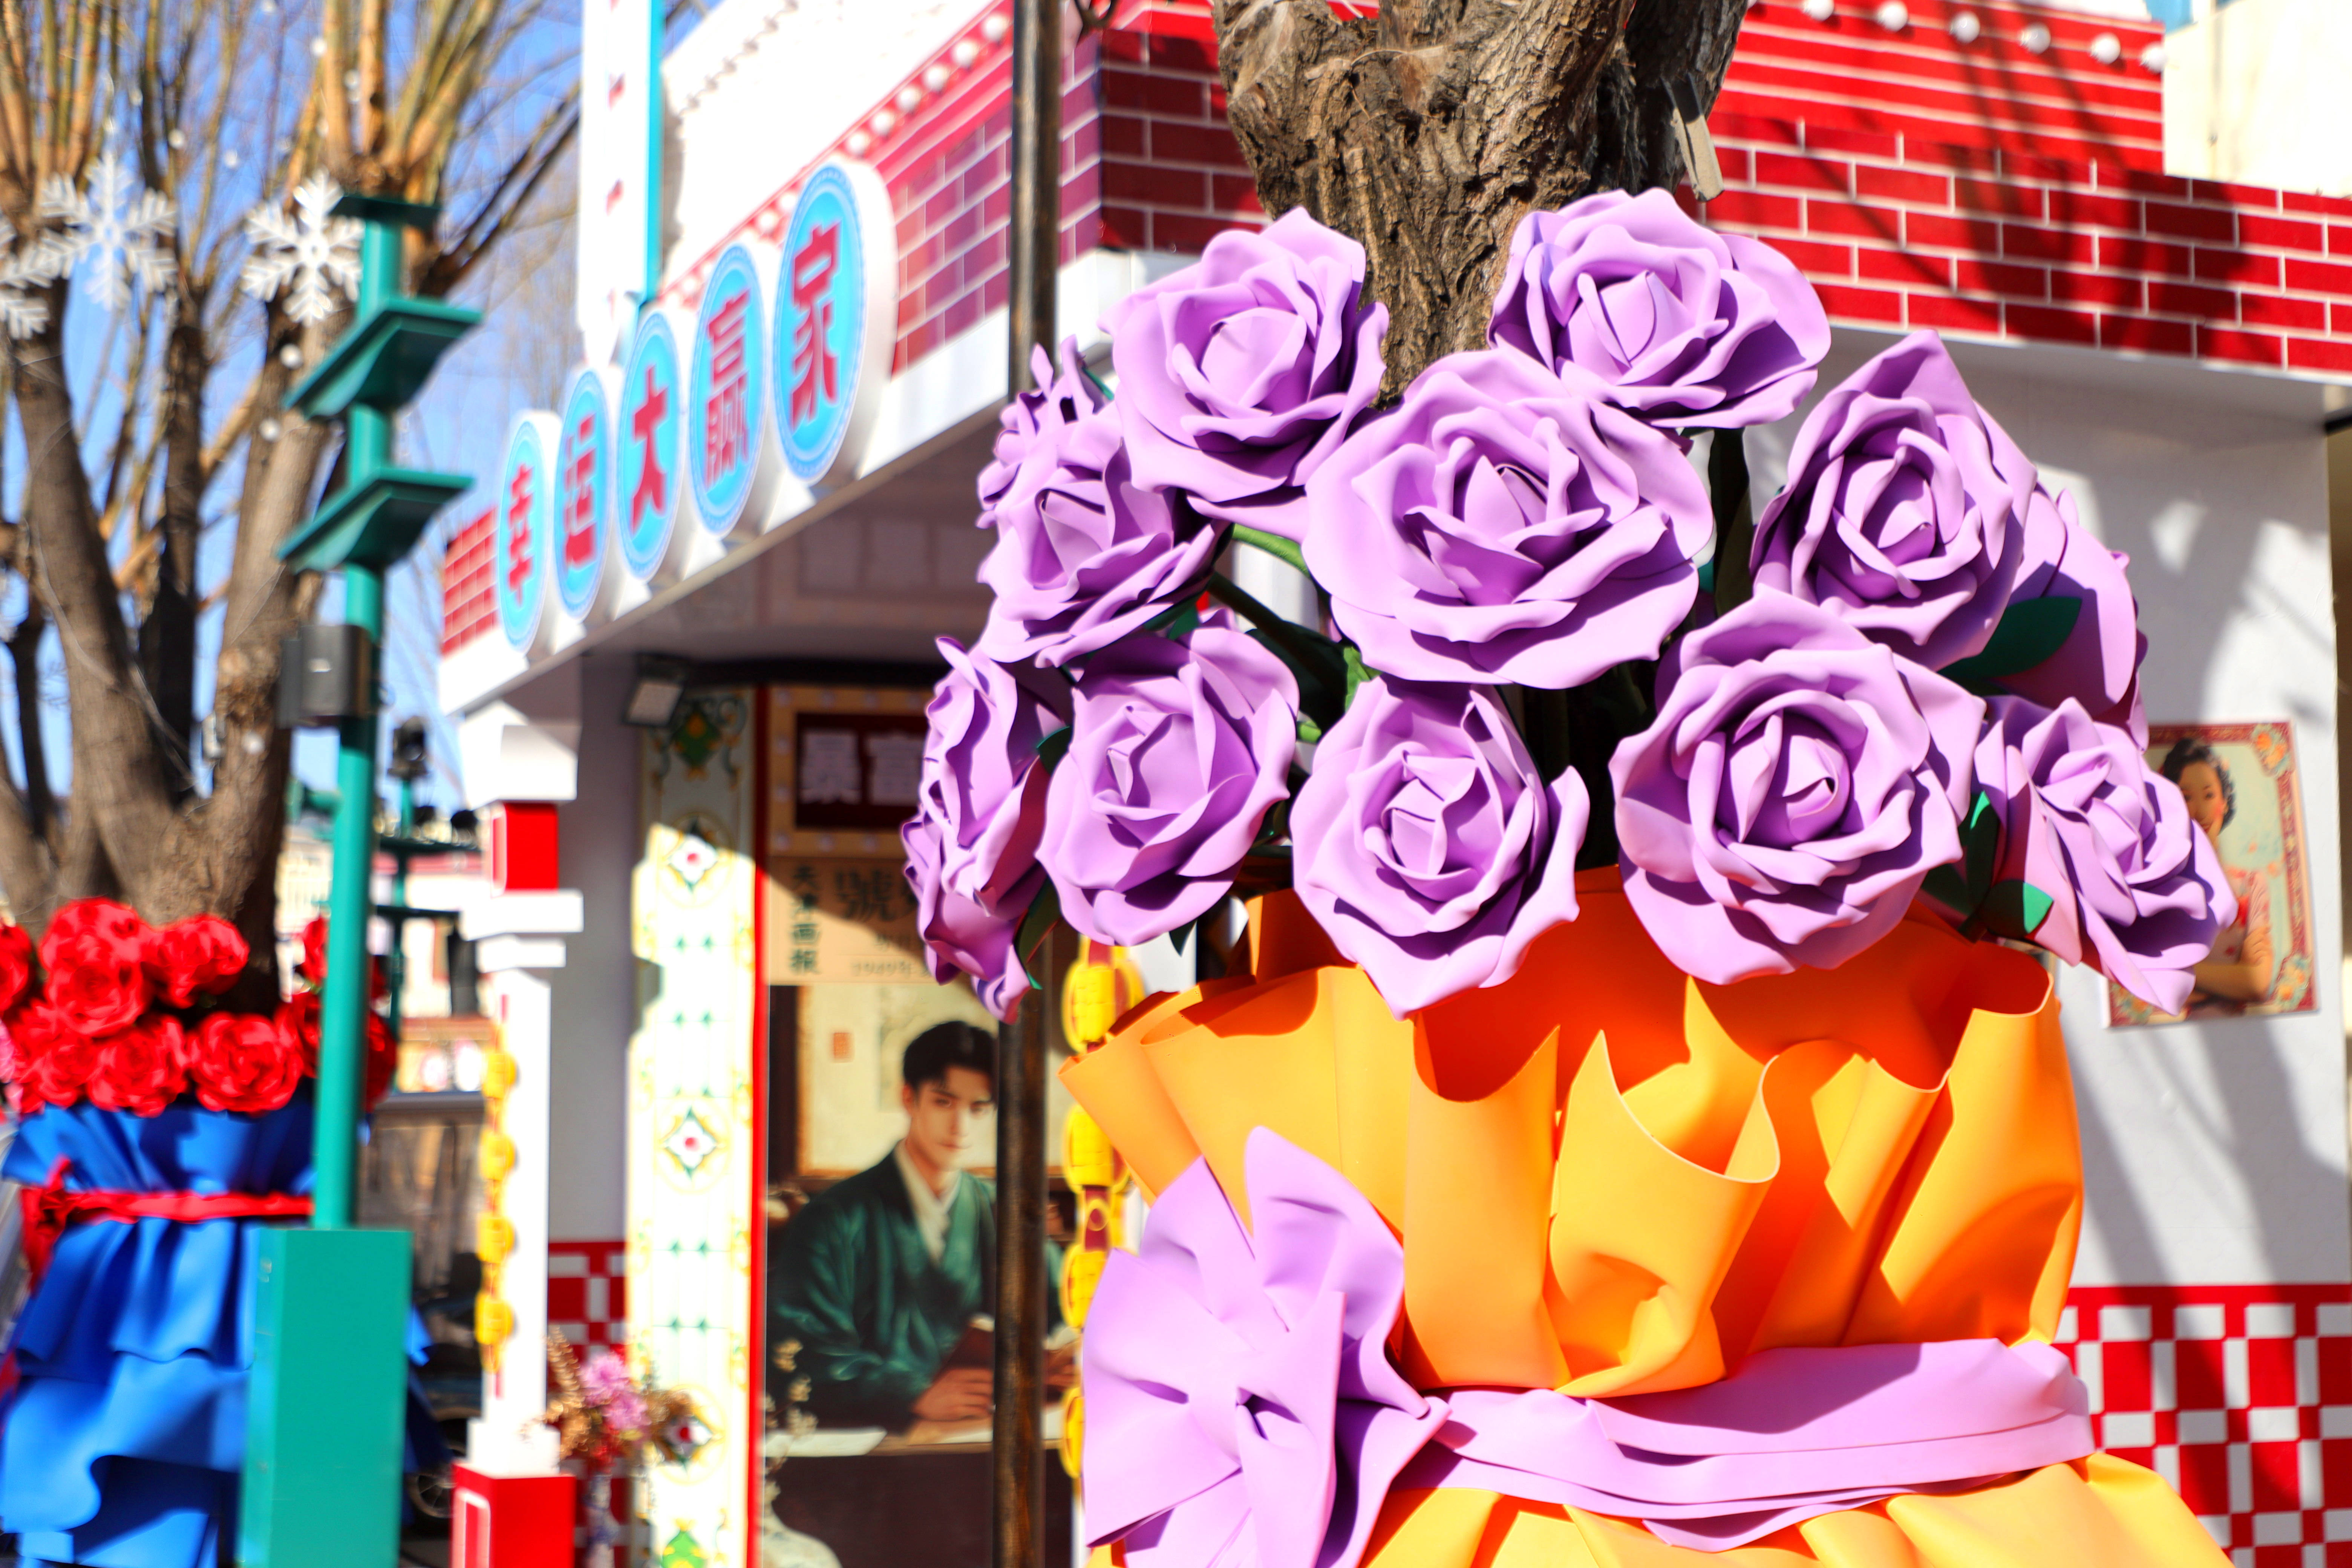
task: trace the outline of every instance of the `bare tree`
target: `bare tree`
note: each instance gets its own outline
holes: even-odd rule
[[[1523,215],[1602,188],[1642,189],[1671,184],[1683,171],[1675,103],[1700,116],[1713,102],[1730,58],[1746,0],[1380,0],[1375,16],[1342,17],[1322,0],[1215,0],[1214,23],[1232,126],[1254,169],[1263,204],[1272,215],[1297,206],[1365,244],[1371,291],[1390,307],[1387,394],[1393,395],[1437,356],[1481,344],[1512,231]]]
[[[436,297],[458,289],[530,204],[577,124],[536,0],[425,0],[398,13],[373,0],[0,0],[0,211],[14,232],[0,277],[0,314],[15,310],[5,367],[23,435],[20,516],[0,521],[0,565],[23,582],[25,612],[7,642],[16,677],[21,784],[0,774],[0,883],[16,917],[37,927],[63,900],[119,895],[157,921],[206,910],[234,919],[252,941],[257,971],[274,965],[274,863],[282,835],[289,739],[273,722],[279,641],[310,608],[319,584],[279,565],[275,551],[316,503],[333,458],[338,429],[282,409],[285,394],[349,322],[348,303],[263,274],[259,301],[239,293],[250,205],[289,201],[310,179],[448,207],[437,236],[411,235],[405,256],[408,288]],[[70,716],[70,798],[51,799],[37,708],[39,649],[50,632],[61,657]],[[217,751],[208,766],[194,752],[201,616],[221,614],[211,713]],[[197,570],[208,529],[227,530],[226,574],[207,591]]]

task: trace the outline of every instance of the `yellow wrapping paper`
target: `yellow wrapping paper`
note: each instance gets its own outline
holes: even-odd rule
[[[1580,918],[1540,937],[1517,978],[1399,1020],[1286,893],[1252,908],[1251,973],[1146,1001],[1097,1050],[1065,1066],[1062,1078],[1153,1193],[1203,1157],[1247,1221],[1243,1148],[1252,1128],[1268,1127],[1348,1176],[1401,1238],[1405,1300],[1391,1351],[1416,1387],[1553,1387],[1576,1395],[1622,1395],[1711,1383],[1764,1347],[2052,1337],[2071,1270],[2082,1214],[2080,1152],[2056,1001],[2046,973],[2030,955],[1961,940],[1929,915],[1915,916],[1847,966],[1714,987],[1675,972],[1639,927],[1612,871],[1579,876]],[[2145,1469],[2099,1455],[1953,1496],[1914,1495],[1817,1518],[1738,1550],[1712,1554],[1665,1544],[1639,1523],[1456,1488],[1389,1496],[1367,1568],[1739,1568],[1821,1563],[1841,1568],[2212,1568],[2226,1561],[2170,1489]]]

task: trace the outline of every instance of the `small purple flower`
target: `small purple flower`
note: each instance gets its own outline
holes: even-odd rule
[[[1170,496],[1133,483],[1117,416],[1108,407],[1067,421],[1044,421],[1020,463],[1020,478],[1008,485],[992,509],[999,538],[979,568],[979,577],[996,595],[975,652],[1002,662],[1059,666],[1105,647],[1158,616],[1208,567],[1221,543],[1221,533]]]
[[[1333,620],[1375,669],[1406,679],[1568,689],[1623,660],[1651,658],[1691,607],[1697,585],[1694,560],[1714,531],[1707,496],[1677,442],[1623,412],[1566,388],[1545,368],[1513,350],[1491,350],[1443,357],[1412,383],[1399,407],[1360,427],[1310,480],[1305,557],[1314,577],[1331,595]]]
[[[939,825],[943,879],[950,889],[990,911],[1018,920],[1043,882],[1034,853],[1044,823],[1045,774],[1036,754],[1044,737],[1068,722],[1069,683],[1060,673],[1026,667],[1013,668],[967,654],[953,639],[940,638],[936,645],[950,667],[929,707],[920,788],[920,810]]]
[[[2208,956],[2217,933],[2236,919],[2236,901],[2210,840],[2189,816],[2178,788],[2147,767],[2141,743],[2126,730],[2095,721],[2071,698],[2053,710],[2018,697],[1992,698],[1975,760],[1976,780],[2003,826],[1995,884],[2021,880],[2052,901],[2030,940],[2070,963],[2089,964],[2145,1002],[2167,1013],[2181,1012],[2194,985],[2189,966]]]
[[[1790,261],[1762,241],[1713,231],[1686,216],[1665,190],[1652,190],[1637,196],[1602,191],[1558,211],[1530,213],[1517,228],[1490,333],[1490,342],[1530,355],[1578,388],[1664,426],[1730,428],[1786,417],[1811,389],[1832,335],[1816,293]]]
[[[1040,858],[1058,892],[1062,917],[1081,934],[1106,943],[1136,946],[1197,920],[1225,896],[1269,809],[1287,794],[1286,776],[1296,752],[1297,680],[1279,659],[1220,616],[1205,621],[1182,642],[1151,636],[1130,638],[1089,659],[1076,691],[1070,746],[1050,779]]]
[[[2029,669],[1998,678],[1999,686],[2048,708],[2074,699],[2098,722],[2124,728],[2143,749],[2148,733],[2137,678],[2147,640],[2137,626],[2137,604],[2126,574],[2127,556],[2106,549],[2081,522],[2072,495],[2038,488],[2028,503],[2023,563],[2011,603],[2050,597],[2077,598],[2083,605],[2071,633],[2053,656]]]
[[[1127,297],[1108,318],[1118,391],[1114,411],[1123,425],[1136,482],[1147,489],[1182,491],[1203,514],[1298,539],[1304,528],[1302,487],[1370,405],[1383,374],[1379,345],[1387,327],[1387,309],[1363,298],[1363,247],[1296,208],[1264,231],[1229,230],[1212,238],[1199,261]]]
[[[1361,688],[1339,721],[1318,742],[1309,779],[1297,794],[1290,819],[1296,890],[1342,952],[1363,967],[1398,1017],[1469,988],[1502,984],[1517,972],[1531,942],[1543,930],[1575,918],[1574,858],[1589,818],[1586,787],[1572,770],[1548,784],[1540,779],[1506,710],[1486,689],[1374,680]]]
[[[1972,758],[1984,705],[1957,684],[1874,643],[1829,611],[1763,588],[1752,599],[1672,647],[1658,673],[1659,714],[1648,731],[1621,742],[1611,763],[1626,893],[1653,939],[1679,969],[1717,984],[1806,965],[1832,969],[1868,947],[1901,919],[1928,871],[1960,858],[1959,826],[1970,799]]]
[[[1757,525],[1751,554],[1755,584],[1824,606],[1873,638],[1934,669],[1982,651],[2013,594],[2025,557],[2025,518],[2039,477],[2033,464],[1972,397],[1937,337],[1921,331],[1875,357],[1824,398],[1802,424],[1790,456],[1787,488],[1767,506]]]
[[[916,899],[918,932],[925,944],[926,963],[935,980],[944,984],[959,973],[971,977],[982,1004],[997,1018],[1008,1018],[1030,984],[1015,947],[1020,910],[1012,919],[1000,918],[946,886],[940,865],[940,825],[929,816],[918,815],[900,827],[906,855],[905,875]]]
[[[1034,503],[1037,493],[1054,479],[1059,468],[1058,454],[1065,432],[1101,409],[1108,399],[1085,371],[1074,338],[1066,340],[1060,348],[1058,374],[1042,344],[1033,349],[1034,388],[1013,398],[999,414],[1001,431],[993,445],[992,458],[980,474],[976,489],[982,508],[977,526],[999,527],[1002,510]]]

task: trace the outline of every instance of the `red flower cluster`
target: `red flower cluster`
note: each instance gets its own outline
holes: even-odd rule
[[[205,1005],[228,989],[247,968],[249,945],[232,924],[215,916],[200,915],[156,931],[133,911],[110,900],[85,899],[59,910],[39,944],[37,981],[33,942],[21,926],[0,925],[0,1069],[11,1110],[20,1116],[85,1097],[102,1109],[151,1117],[189,1091],[208,1110],[258,1113],[280,1109],[317,1067],[319,996],[308,990],[270,1014],[237,1014]],[[366,1103],[373,1104],[389,1086],[396,1050],[383,1019],[370,1013]],[[305,975],[314,986],[323,981],[324,921],[314,921],[306,935]]]

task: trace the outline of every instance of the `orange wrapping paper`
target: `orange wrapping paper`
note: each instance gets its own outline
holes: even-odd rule
[[[1711,1383],[1764,1347],[2052,1336],[2071,1270],[2083,1208],[2074,1110],[2053,989],[2031,956],[1959,939],[1930,916],[1914,917],[1849,965],[1713,987],[1675,972],[1642,931],[1611,870],[1579,875],[1580,918],[1539,938],[1518,977],[1399,1020],[1286,893],[1252,908],[1250,974],[1149,1000],[1062,1077],[1152,1192],[1202,1156],[1247,1221],[1242,1152],[1250,1129],[1265,1125],[1346,1174],[1401,1237],[1407,1285],[1391,1352],[1416,1386],[1555,1387],[1576,1395],[1622,1395]],[[2212,1568],[2225,1560],[2170,1489],[2145,1469],[2100,1455],[1950,1497],[1916,1495],[1815,1519],[1736,1551],[1710,1554],[1664,1544],[1638,1523],[1463,1489],[1391,1494],[1367,1568],[1761,1568],[1818,1563],[1842,1568]]]

